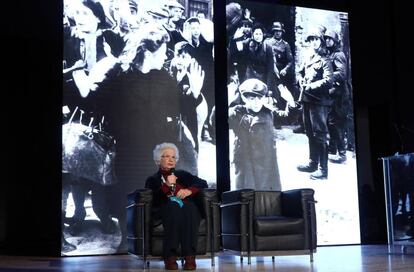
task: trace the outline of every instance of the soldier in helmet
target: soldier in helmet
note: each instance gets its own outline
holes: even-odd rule
[[[291,49],[289,44],[283,39],[283,35],[285,31],[284,26],[281,22],[274,22],[272,26],[273,37],[266,39],[264,43],[270,44],[272,48],[276,66],[275,72],[278,79],[280,83],[288,87],[290,86],[292,78],[293,66],[293,57]]]
[[[344,163],[347,159],[346,155],[345,136],[346,116],[347,116],[345,103],[348,97],[347,78],[348,78],[347,71],[348,64],[347,63],[347,59],[340,47],[339,35],[335,31],[327,30],[324,36],[326,42],[327,52],[327,56],[332,65],[333,71],[333,85],[329,92],[332,103],[328,116],[329,144],[329,149],[328,147],[329,154],[336,155],[329,161],[336,163]]]
[[[235,137],[233,152],[234,156],[233,161],[235,169],[236,183],[236,189],[250,188],[260,190],[281,190],[281,186],[274,138],[272,105],[268,105],[268,89],[265,83],[257,79],[248,79],[239,86],[239,93],[235,100],[230,104],[229,113],[229,127],[233,130]]]
[[[290,45],[283,39],[283,35],[285,31],[283,23],[277,21],[272,24],[272,29],[273,36],[267,39],[266,39],[264,43],[270,45],[272,49],[274,66],[274,71],[276,82],[276,86],[281,84],[289,90],[292,91],[293,81],[294,77],[293,68],[293,57]],[[286,109],[286,102],[281,97],[280,91],[276,88],[270,88],[277,102],[277,107],[281,109]],[[281,119],[276,116],[275,125],[280,124]]]
[[[329,92],[332,86],[332,70],[331,63],[325,58],[325,40],[320,29],[316,28],[308,33],[306,40],[310,45],[312,51],[304,62],[302,66],[298,71],[298,76],[301,88],[300,100],[303,104],[303,117],[305,132],[308,138],[309,150],[309,160],[307,164],[296,167],[300,172],[311,172],[310,179],[326,179],[328,176],[328,160],[327,137],[328,133],[327,120],[330,103]]]

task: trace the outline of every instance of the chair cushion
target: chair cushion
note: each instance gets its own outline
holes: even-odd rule
[[[154,236],[163,236],[164,234],[164,230],[162,222],[161,224],[161,219],[154,219],[152,223],[153,223],[152,234]],[[207,220],[203,218],[204,219],[201,219],[198,231],[198,235],[206,235],[207,230],[206,228]]]
[[[304,231],[304,222],[303,218],[295,218],[279,216],[258,216],[253,220],[254,234],[262,236],[273,236],[293,234],[302,234]]]
[[[268,251],[289,250],[302,250],[306,249],[305,244],[305,239],[303,234],[289,234],[291,235],[268,236],[254,236],[254,251]]]

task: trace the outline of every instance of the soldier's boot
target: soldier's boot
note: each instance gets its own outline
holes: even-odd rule
[[[313,180],[321,179],[320,180],[329,178],[328,177],[328,149],[327,144],[319,144],[319,155],[320,153],[319,160],[319,169],[312,173],[309,177]]]
[[[309,139],[309,162],[306,164],[297,166],[297,170],[303,172],[307,172],[311,173],[317,170],[318,166],[318,163],[319,151],[314,141],[313,141]]]

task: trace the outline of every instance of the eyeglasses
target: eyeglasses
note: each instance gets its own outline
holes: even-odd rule
[[[161,158],[163,159],[170,160],[168,159],[176,160],[178,159],[174,156],[166,155],[162,155]]]

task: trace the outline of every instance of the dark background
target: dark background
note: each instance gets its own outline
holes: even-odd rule
[[[1,60],[3,71],[1,78],[2,101],[1,105],[2,173],[0,184],[0,254],[37,255],[60,255],[61,175],[61,141],[62,3],[58,1],[33,1],[23,0],[2,2],[2,48]],[[312,0],[302,1],[262,1],[260,2],[289,4],[349,12],[351,50],[357,144],[358,177],[360,196],[361,239],[363,244],[386,243],[385,201],[381,161],[377,158],[393,155],[397,150],[401,153],[414,152],[414,111],[409,95],[412,88],[409,82],[413,72],[413,52],[407,38],[411,32],[409,8],[404,1],[381,0],[371,3],[353,0],[321,1]],[[214,4],[216,39],[216,94],[217,116],[217,185],[220,192],[230,189],[229,174],[226,84],[225,1],[216,0]]]

